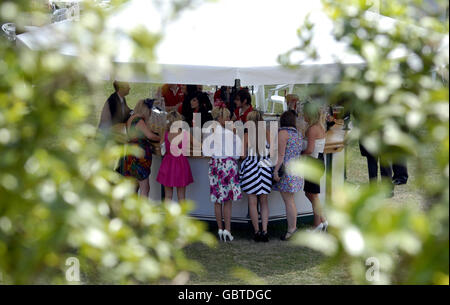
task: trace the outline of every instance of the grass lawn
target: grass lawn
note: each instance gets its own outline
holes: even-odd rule
[[[279,236],[284,228],[272,229],[270,242],[266,244],[253,242],[250,238],[251,232],[250,225],[239,228],[232,228],[235,239],[232,243],[221,243],[215,248],[209,248],[200,244],[189,245],[185,250],[188,257],[197,261],[203,266],[203,270],[198,274],[192,275],[188,284],[237,284],[248,283],[249,281],[242,280],[243,276],[236,276],[236,267],[243,268],[249,271],[247,277],[251,279],[258,278],[258,283],[275,284],[352,284],[347,265],[340,265],[328,266],[324,256],[307,248],[297,247],[279,240]],[[357,143],[350,143],[347,147],[347,181],[354,184],[363,184],[368,183],[368,176],[366,159],[361,156]],[[394,200],[395,204],[406,204],[421,205],[420,187],[415,184],[415,164],[408,164],[410,178],[407,185],[396,186]],[[133,107],[139,99],[147,97],[150,89],[150,84],[131,84],[131,91],[127,99],[129,106]],[[113,92],[111,84],[105,84],[96,97],[98,103],[91,119],[98,123],[99,113],[107,97]],[[437,169],[429,168],[428,176],[438,175]],[[211,232],[216,233],[216,228],[212,224]],[[429,149],[430,156],[433,148]]]
[[[231,243],[221,243],[216,248],[212,249],[202,245],[192,245],[186,248],[186,252],[189,258],[197,260],[205,269],[197,275],[193,275],[188,284],[242,284],[249,283],[276,284],[352,284],[346,266],[340,266],[328,267],[324,262],[324,256],[307,248],[301,248],[279,240],[278,235],[272,237],[269,243],[256,243],[249,239],[247,231],[235,231],[233,233],[236,239]],[[243,268],[251,272],[250,281],[242,280],[243,276],[235,275],[235,268]],[[251,281],[253,277],[257,278],[255,282]]]

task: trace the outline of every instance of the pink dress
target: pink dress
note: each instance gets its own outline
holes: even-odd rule
[[[168,132],[165,133],[165,142],[166,152],[163,158],[156,180],[164,186],[169,187],[184,187],[188,185],[193,182],[193,179],[189,163],[187,158],[184,154],[186,150],[189,139],[188,136],[190,135],[185,131],[183,131],[183,137],[182,142],[177,147],[171,144],[168,138]],[[180,154],[177,156],[173,155],[172,152]]]

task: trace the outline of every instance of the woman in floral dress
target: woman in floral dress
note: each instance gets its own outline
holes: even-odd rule
[[[150,117],[153,104],[153,100],[140,100],[134,109],[133,115],[127,120],[127,129],[128,143],[131,145],[136,145],[144,151],[144,155],[140,157],[132,155],[127,155],[120,159],[117,171],[123,175],[133,177],[138,181],[139,185],[140,195],[147,198],[150,190],[149,181],[149,176],[151,171],[152,157],[152,147],[150,141],[160,141],[160,137],[152,132],[147,126],[147,123]]]
[[[212,111],[212,116],[217,122],[214,132],[214,146],[211,151],[211,158],[209,164],[210,197],[212,202],[214,202],[216,219],[219,229],[218,234],[220,240],[233,240],[231,233],[231,224],[232,202],[241,199],[241,190],[239,182],[239,170],[238,161],[241,150],[241,143],[240,138],[231,131],[225,127],[225,122],[230,119],[230,111],[224,107],[215,107]],[[221,223],[223,218],[225,226]]]
[[[289,162],[300,158],[303,144],[301,135],[296,128],[296,117],[293,111],[288,110],[281,115],[280,120],[280,127],[278,135],[278,156],[277,163],[274,169],[274,179],[276,183],[273,185],[273,189],[280,192],[285,204],[288,227],[287,232],[280,238],[283,240],[287,240],[294,234],[297,229],[297,209],[295,204],[294,195],[303,188],[303,178],[295,175],[288,174],[287,172],[283,173],[282,177],[279,177],[279,169],[283,164],[286,169]]]

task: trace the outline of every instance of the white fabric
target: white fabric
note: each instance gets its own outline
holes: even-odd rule
[[[214,131],[212,134],[208,135],[209,139],[205,139],[203,143],[202,148],[203,155],[212,157],[217,158],[226,158],[231,157],[238,160],[241,154],[242,146],[242,142],[239,136],[235,134],[230,130],[222,127],[218,122],[214,127]]]
[[[324,138],[320,139],[315,140],[314,149],[310,156],[313,157],[317,159],[319,154],[319,153],[323,153],[324,151],[326,139]],[[303,150],[306,150],[308,143],[309,142],[305,139],[303,143]]]
[[[157,8],[148,0],[132,0],[107,20],[106,31],[116,33],[115,45],[111,47],[118,51],[115,60],[120,66],[144,62],[133,55],[129,36],[123,34],[137,26],[142,26],[151,32],[163,32],[163,41],[156,47],[157,61],[160,67],[160,78],[152,78],[148,75],[126,75],[123,80],[119,74],[108,76],[118,80],[140,82],[221,85],[233,86],[235,79],[241,79],[241,85],[271,85],[276,84],[329,83],[338,81],[339,63],[357,66],[365,64],[361,58],[349,52],[346,44],[336,41],[332,35],[333,27],[332,21],[324,14],[320,1],[276,0],[221,0],[217,2],[207,2],[196,8],[183,11],[178,19],[168,23],[164,13],[167,9],[162,1],[162,6]],[[58,47],[61,53],[70,56],[77,56],[79,52],[74,44],[67,42],[73,21],[66,21],[47,26],[38,30],[31,31],[17,36],[18,42],[34,50]],[[278,56],[298,46],[297,30],[302,24],[308,12],[315,27],[312,43],[318,51],[318,59],[303,62],[300,69],[290,70],[280,66],[277,60]],[[380,23],[389,24],[395,22],[391,18],[379,16]],[[295,59],[305,58],[300,54],[296,54]],[[366,12],[372,17],[377,14]]]
[[[121,103],[122,114],[126,113],[125,112],[125,105],[124,98],[119,95],[121,94],[117,94]]]

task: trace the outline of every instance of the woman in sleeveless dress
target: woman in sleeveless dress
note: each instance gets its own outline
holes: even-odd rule
[[[272,185],[272,167],[269,154],[270,142],[270,132],[265,128],[265,134],[260,136],[264,139],[263,151],[259,151],[259,145],[258,141],[260,138],[258,126],[258,122],[264,122],[262,115],[259,111],[253,111],[248,114],[248,122],[253,122],[255,125],[255,132],[247,133],[244,134],[244,158],[241,164],[240,175],[241,189],[248,194],[248,200],[250,216],[254,230],[254,241],[268,242],[268,238],[267,229],[269,213],[268,202],[268,195],[271,191]],[[260,209],[262,226],[262,230],[259,229],[258,204],[258,197],[260,201]],[[249,139],[253,138],[257,140],[249,143]]]
[[[322,176],[324,169],[324,160],[323,155],[325,144],[326,131],[323,127],[322,122],[320,122],[321,114],[321,110],[317,103],[306,102],[303,109],[305,120],[308,124],[308,127],[306,131],[306,140],[304,146],[305,150],[301,153],[310,157],[319,162],[322,169]],[[314,231],[326,231],[328,224],[323,214],[319,197],[320,191],[320,185],[305,179],[304,191],[306,196],[310,201],[312,205],[314,214],[314,224],[315,228]]]
[[[238,160],[241,153],[242,145],[239,136],[225,126],[225,122],[230,121],[230,113],[228,109],[223,106],[218,107],[214,107],[211,114],[213,118],[218,123],[214,125],[213,139],[213,146],[208,148],[204,146],[202,151],[211,157],[209,163],[208,174],[210,189],[210,198],[214,205],[215,215],[218,227],[218,232],[219,240],[227,241],[231,241],[235,238],[231,234],[231,226],[232,202],[241,199],[242,195],[239,180],[239,169]]]
[[[125,176],[130,176],[135,178],[138,180],[140,195],[144,197],[148,197],[150,188],[149,183],[149,176],[151,171],[152,157],[152,147],[150,141],[160,141],[160,137],[152,132],[147,126],[147,122],[151,114],[152,102],[148,100],[140,100],[134,109],[134,114],[127,120],[127,129],[128,143],[140,147],[144,152],[144,156],[139,157],[132,155],[126,155],[119,161],[118,172]]]
[[[188,131],[182,130],[175,133],[171,133],[171,127],[175,122],[184,120],[183,119],[182,115],[175,111],[171,111],[167,116],[168,123],[166,129],[164,137],[166,152],[164,156],[156,179],[165,189],[165,200],[172,200],[173,194],[173,190],[176,186],[178,201],[184,200],[186,196],[186,186],[193,182],[193,178],[189,162],[186,156],[189,152],[187,149],[190,140],[190,135]],[[177,137],[181,137],[181,141],[177,144]]]
[[[274,169],[274,181],[276,182],[273,187],[274,190],[279,191],[285,203],[288,228],[286,233],[280,237],[283,240],[288,240],[297,230],[297,210],[294,198],[294,194],[302,189],[303,185],[303,178],[299,176],[290,174],[286,172],[279,178],[279,169],[283,164],[286,169],[289,164],[289,162],[300,158],[302,149],[302,138],[296,128],[296,117],[294,113],[288,110],[283,113],[280,118],[280,128],[278,134],[278,154],[277,163]]]

